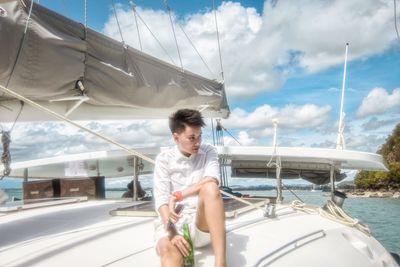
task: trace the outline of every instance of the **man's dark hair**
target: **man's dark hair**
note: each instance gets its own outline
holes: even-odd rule
[[[180,109],[171,115],[169,119],[169,126],[172,133],[180,133],[185,130],[186,125],[193,127],[201,127],[205,126],[205,124],[202,116],[200,112],[196,110],[188,109]]]

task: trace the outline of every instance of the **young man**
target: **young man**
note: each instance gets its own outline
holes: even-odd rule
[[[217,152],[213,146],[206,144],[201,144],[202,128],[205,124],[199,111],[187,109],[182,109],[174,113],[170,118],[170,127],[176,147],[162,152],[157,156],[154,173],[154,187],[155,207],[159,214],[161,222],[156,228],[156,246],[163,267],[177,267],[182,265],[183,257],[189,255],[191,245],[182,237],[182,227],[184,223],[189,223],[192,240],[195,247],[205,246],[211,242],[215,257],[215,267],[221,267],[226,266],[226,248],[225,217],[223,204],[219,189],[219,168]],[[170,236],[166,228],[169,221],[175,224],[178,234]],[[174,213],[175,206],[178,202],[185,206],[180,214]]]

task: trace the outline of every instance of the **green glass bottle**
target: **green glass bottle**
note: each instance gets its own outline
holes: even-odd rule
[[[186,222],[183,226],[183,236],[185,239],[190,245],[190,253],[188,256],[184,257],[183,264],[184,267],[193,267],[195,266],[194,259],[194,249],[193,244],[190,233],[189,226]]]

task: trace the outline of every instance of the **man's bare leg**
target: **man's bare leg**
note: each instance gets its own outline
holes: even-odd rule
[[[218,186],[215,182],[210,182],[203,185],[200,190],[199,195],[199,207],[197,215],[197,227],[202,231],[206,232],[210,232],[213,249],[215,256],[215,267],[226,267],[226,242],[225,219],[225,215],[223,203],[219,190]]]
[[[180,252],[170,241],[168,237],[163,237],[165,238],[160,239],[157,245],[157,251],[160,256],[161,260],[161,263],[162,267],[172,267],[181,266],[183,262],[183,258]]]

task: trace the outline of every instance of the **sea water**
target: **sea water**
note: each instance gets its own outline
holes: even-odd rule
[[[368,225],[374,237],[383,244],[388,251],[396,253],[400,255],[400,199],[382,198],[363,198],[347,198],[344,203],[343,208],[345,212],[354,218],[356,218],[361,222]],[[291,192],[284,189],[283,196],[285,201],[292,201],[298,199],[306,203],[321,206],[325,204],[330,197],[329,193],[318,191],[295,191]],[[253,196],[276,196],[276,191],[272,190],[266,191],[242,191],[236,190],[241,193]],[[4,189],[9,196],[10,201],[14,197],[22,199],[22,191],[19,189]],[[124,191],[111,189],[106,191],[106,198],[120,198]]]

